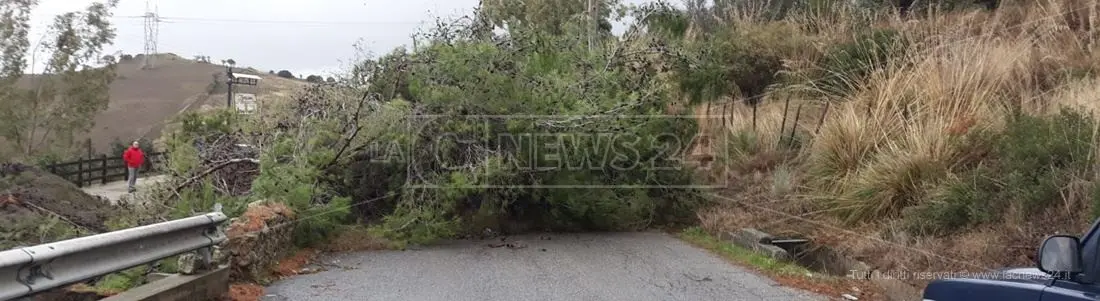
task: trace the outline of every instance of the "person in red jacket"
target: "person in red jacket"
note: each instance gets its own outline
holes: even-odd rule
[[[128,170],[128,188],[130,193],[136,192],[136,182],[138,175],[138,170],[144,163],[144,152],[140,149],[138,141],[134,141],[130,147],[123,154],[123,158]]]

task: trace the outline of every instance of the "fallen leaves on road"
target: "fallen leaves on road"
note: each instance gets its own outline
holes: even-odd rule
[[[315,258],[318,253],[317,251],[310,249],[304,249],[287,258],[280,260],[277,264],[274,270],[275,275],[279,277],[288,277],[303,274],[303,268],[311,262]]]
[[[255,284],[231,284],[230,287],[228,297],[228,301],[258,301],[264,296],[264,289],[262,286]]]
[[[526,243],[522,241],[506,241],[506,237],[501,237],[499,243],[492,243],[488,244],[488,247],[493,248],[506,247],[510,249],[522,249],[527,247]]]

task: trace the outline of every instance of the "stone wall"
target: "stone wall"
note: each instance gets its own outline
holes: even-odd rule
[[[279,260],[290,255],[293,250],[293,223],[295,219],[295,213],[288,207],[279,203],[267,201],[258,201],[248,205],[244,214],[232,220],[226,232],[228,239],[222,250],[229,259],[231,272],[230,277],[232,282],[248,282],[263,283],[269,280],[272,270]]]

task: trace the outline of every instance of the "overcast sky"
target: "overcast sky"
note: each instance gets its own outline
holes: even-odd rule
[[[410,36],[420,28],[430,25],[435,17],[467,15],[479,4],[477,0],[198,0],[150,0],[159,10],[160,16],[166,20],[159,25],[158,52],[170,52],[189,58],[200,54],[209,56],[215,61],[232,57],[240,66],[248,66],[263,70],[289,70],[296,74],[324,74],[342,70],[359,55],[354,46],[360,40],[367,50],[376,54],[383,54],[396,47],[410,43]],[[109,52],[121,51],[130,55],[144,52],[144,35],[143,20],[138,17],[145,13],[146,0],[121,0],[113,19],[118,35],[114,46],[108,48]],[[40,39],[55,15],[69,11],[80,10],[93,0],[41,0],[39,7],[33,13],[31,39],[32,45]],[[626,3],[641,3],[649,0],[627,0]],[[33,71],[41,72],[40,66]]]

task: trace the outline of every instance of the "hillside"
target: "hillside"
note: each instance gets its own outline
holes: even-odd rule
[[[439,40],[409,52],[398,50],[370,62],[379,72],[364,86],[382,102],[371,109],[346,92],[317,89],[261,128],[261,157],[281,164],[265,165],[248,185],[249,200],[225,192],[226,208],[244,208],[249,201],[279,199],[300,211],[327,212],[298,229],[315,236],[296,238],[302,244],[314,243],[345,221],[367,220],[372,233],[400,246],[491,232],[632,230],[691,223],[715,235],[750,227],[780,236],[810,239],[814,252],[842,254],[919,287],[934,279],[925,272],[982,272],[1004,267],[1033,267],[1041,239],[1054,233],[1078,233],[1100,215],[1100,123],[1095,98],[1100,71],[1096,3],[1057,0],[1046,2],[1017,1],[993,10],[967,7],[901,16],[892,8],[867,8],[836,2],[823,9],[730,14],[723,7],[649,7],[630,34],[598,41],[553,16],[509,29],[509,35],[453,35],[451,29],[428,32]],[[689,162],[669,157],[659,144],[667,136],[698,143]],[[697,118],[595,120],[594,116],[644,116],[695,107]],[[557,156],[513,138],[533,134],[560,138]],[[232,136],[237,128],[180,130],[180,141],[197,136]],[[577,133],[637,138],[627,151]],[[209,191],[229,190],[208,184],[179,203],[206,204]],[[189,143],[174,143],[179,161],[202,159]],[[612,157],[568,152],[592,149],[632,154]],[[502,120],[470,116],[526,116]],[[594,162],[610,168],[573,168]],[[402,190],[409,184],[440,189]],[[818,272],[851,276],[822,267]],[[648,184],[662,189],[631,189]],[[561,189],[522,189],[537,186]]]
[[[153,140],[159,137],[166,123],[176,115],[208,105],[213,106],[225,106],[226,93],[224,84],[215,85],[215,80],[224,81],[224,67],[217,64],[199,62],[168,53],[158,55],[156,68],[145,70],[141,68],[142,61],[137,58],[120,62],[117,70],[118,76],[111,86],[109,107],[95,118],[95,125],[88,134],[76,137],[80,142],[90,137],[95,153],[108,152],[115,138],[125,141],[143,138]],[[254,74],[263,77],[259,87],[243,90],[248,93],[254,93],[261,102],[289,96],[296,90],[307,85],[304,81],[288,79],[253,70],[238,70],[238,72]],[[22,80],[27,85],[34,77],[28,76]]]

